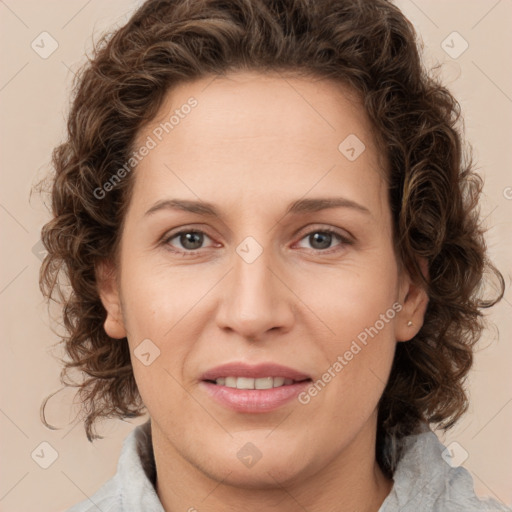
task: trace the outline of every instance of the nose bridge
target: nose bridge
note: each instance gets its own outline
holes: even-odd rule
[[[237,294],[239,301],[245,300],[273,302],[273,283],[270,282],[275,278],[269,268],[275,258],[268,247],[264,249],[250,240],[241,243],[237,248],[237,255],[234,259],[233,279],[236,287],[239,291]]]
[[[229,328],[237,332],[242,336],[248,338],[259,338],[268,330],[278,327],[288,326],[292,319],[290,298],[286,292],[286,288],[274,274],[277,273],[276,257],[270,247],[264,247],[251,237],[247,237],[236,247],[236,252],[233,256],[233,267],[228,280],[228,286],[221,305],[218,319],[220,327]]]

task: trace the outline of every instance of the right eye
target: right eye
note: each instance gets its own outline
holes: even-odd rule
[[[165,237],[162,243],[171,246],[171,251],[180,252],[185,255],[193,255],[199,253],[198,249],[200,249],[204,242],[205,237],[209,239],[211,238],[200,230],[184,229]],[[173,245],[172,241],[176,239],[181,246],[177,248]]]

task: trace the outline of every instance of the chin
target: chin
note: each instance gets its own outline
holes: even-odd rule
[[[280,461],[274,460],[264,464],[261,459],[257,465],[251,468],[238,468],[226,465],[226,471],[221,474],[216,470],[214,475],[208,475],[225,485],[246,489],[262,490],[279,488],[283,486],[286,487],[300,480],[301,468],[294,467]]]
[[[290,445],[288,450],[284,450],[282,445],[276,446],[271,443],[253,443],[249,440],[238,442],[235,449],[230,448],[217,454],[213,454],[207,459],[201,458],[198,462],[202,471],[214,479],[224,484],[247,489],[269,489],[296,483],[307,477],[308,471],[306,461],[302,459],[298,460],[297,454],[301,452],[297,446]],[[257,449],[256,445],[261,446],[261,450]]]

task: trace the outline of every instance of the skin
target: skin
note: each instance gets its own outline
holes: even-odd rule
[[[152,149],[134,171],[134,189],[123,227],[118,264],[103,264],[98,270],[100,294],[107,313],[104,330],[114,338],[128,337],[136,382],[152,420],[152,432],[157,472],[157,491],[165,510],[297,512],[302,507],[310,511],[341,510],[377,511],[393,485],[375,462],[377,405],[388,378],[396,345],[412,338],[422,326],[428,297],[398,266],[392,242],[392,222],[385,180],[385,162],[374,141],[369,121],[355,93],[331,81],[240,72],[212,80],[212,76],[171,89],[154,122],[140,131],[137,144],[142,144],[155,128],[193,95],[199,104]],[[213,367],[231,361],[274,362],[289,366],[319,379],[363,330],[373,324],[397,302],[403,307],[306,406],[295,400],[275,411],[261,414],[238,413],[216,403],[200,388],[200,374]],[[362,205],[368,213],[349,206],[285,216],[287,205],[304,197],[343,197]],[[166,208],[144,215],[156,202],[173,198],[209,201],[219,209],[221,218]],[[352,163],[337,148],[348,134],[356,134],[367,149]],[[148,337],[161,353],[148,367],[134,357],[133,350]],[[250,265],[235,250],[248,235],[255,239],[264,252]],[[251,469],[240,462],[236,453],[249,441],[263,454]],[[172,235],[184,227],[204,231],[205,237],[195,244]],[[310,235],[328,228],[336,230],[348,243],[334,235],[322,245]]]

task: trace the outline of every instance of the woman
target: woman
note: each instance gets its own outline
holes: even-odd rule
[[[68,360],[62,373],[76,367],[87,375],[79,387],[88,439],[95,439],[93,424],[102,417],[136,417],[148,411],[150,420],[134,430],[124,443],[116,476],[72,511],[99,510],[191,511],[260,510],[461,511],[508,510],[503,504],[476,498],[468,471],[452,466],[430,425],[449,429],[468,407],[463,382],[472,364],[472,348],[483,328],[481,309],[495,304],[503,294],[503,277],[487,259],[477,211],[481,182],[464,154],[457,126],[459,106],[449,92],[422,69],[412,27],[397,8],[386,1],[243,0],[194,2],[146,1],[123,28],[99,42],[96,53],[78,78],[68,125],[68,140],[54,151],[53,219],[42,229],[48,255],[42,267],[41,284],[47,297],[59,290],[57,277],[62,269],[72,288],[63,301]],[[485,271],[498,278],[500,293],[495,298],[479,296]]]

